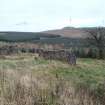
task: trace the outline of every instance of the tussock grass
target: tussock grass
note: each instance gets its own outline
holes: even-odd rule
[[[63,62],[51,60],[45,60],[40,58],[36,59],[35,59],[34,55],[24,54],[26,55],[21,55],[5,56],[5,59],[3,58],[0,59],[0,105],[105,105],[105,76],[105,61],[103,60],[82,59],[78,59],[77,64],[76,66],[71,66]]]

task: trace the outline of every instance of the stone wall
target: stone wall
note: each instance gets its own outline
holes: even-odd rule
[[[31,48],[33,47],[29,48],[23,47],[19,47],[16,45],[8,45],[0,47],[0,55],[5,55],[18,54],[19,52],[22,53],[36,53],[40,55],[38,56],[45,58],[43,59],[52,60],[58,60],[68,62],[70,64],[75,65],[76,63],[76,58],[75,54],[65,50],[46,50],[38,48]]]

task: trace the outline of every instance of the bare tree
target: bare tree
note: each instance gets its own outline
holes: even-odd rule
[[[97,48],[99,53],[99,57],[100,59],[104,58],[104,54],[105,44],[105,28],[103,27],[95,27],[97,28],[88,29],[87,32],[89,33],[87,38],[89,43]]]

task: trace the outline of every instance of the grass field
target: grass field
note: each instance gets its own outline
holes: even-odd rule
[[[39,58],[35,59],[34,55],[30,54],[24,54],[20,55],[6,56],[1,56],[0,59],[0,105],[105,105],[105,60],[89,59],[78,59],[77,61],[77,65],[75,66],[71,66],[63,62],[51,60],[52,61],[48,60],[47,61],[41,58]]]

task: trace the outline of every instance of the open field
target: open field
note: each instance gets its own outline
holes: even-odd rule
[[[51,60],[45,60],[41,58],[35,58],[35,55],[31,54],[18,55],[6,56],[1,56],[0,59],[0,105],[105,105],[105,61],[103,60],[89,59],[78,59],[77,64],[76,66],[71,66],[63,62]]]

